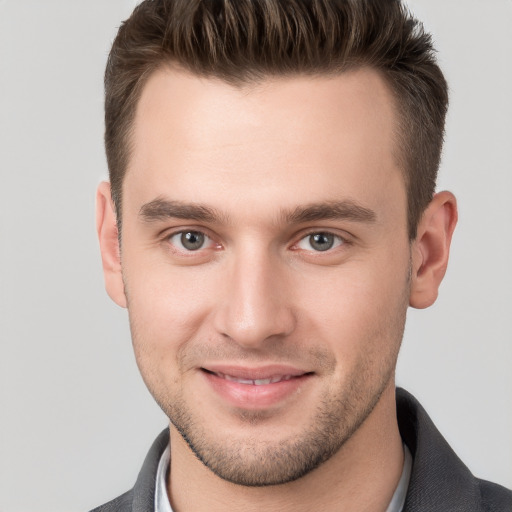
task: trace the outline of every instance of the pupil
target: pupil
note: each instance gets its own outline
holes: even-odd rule
[[[204,242],[204,234],[197,232],[186,232],[181,235],[181,242],[184,247],[189,250],[196,250],[201,248]]]
[[[312,247],[316,250],[320,251],[324,251],[328,250],[332,247],[334,243],[334,239],[333,235],[328,234],[324,233],[318,233],[310,236],[310,243]]]

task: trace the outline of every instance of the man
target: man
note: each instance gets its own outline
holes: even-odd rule
[[[128,309],[136,359],[147,386],[170,420],[170,427],[155,441],[133,490],[96,510],[200,511],[205,510],[320,510],[325,511],[510,510],[512,494],[499,486],[475,479],[453,453],[414,398],[395,387],[394,372],[408,307],[425,308],[434,302],[447,265],[450,243],[457,217],[455,196],[448,192],[434,193],[447,105],[447,86],[434,58],[430,39],[397,1],[148,0],[139,5],[118,32],[106,70],[106,148],[111,182],[99,185],[97,222],[107,291],[116,303]]]

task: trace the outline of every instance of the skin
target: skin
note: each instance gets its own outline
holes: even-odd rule
[[[98,227],[107,291],[116,303],[128,309],[136,359],[146,384],[171,421],[171,467],[168,488],[172,506],[178,512],[210,510],[313,510],[360,510],[385,511],[402,472],[403,452],[395,416],[394,373],[408,305],[425,308],[434,302],[447,265],[450,240],[457,219],[454,195],[444,192],[436,195],[422,217],[416,240],[408,241],[405,185],[395,152],[396,115],[392,96],[376,71],[363,69],[334,77],[295,77],[236,88],[217,80],[201,79],[171,67],[156,71],[146,84],[137,108],[132,137],[133,148],[123,187],[123,245],[119,248],[116,221],[107,182],[98,187]],[[252,379],[293,372],[293,379],[283,384],[232,384],[219,376],[219,371]],[[205,243],[192,251],[182,244],[185,233]],[[320,251],[310,235],[315,234],[332,248]]]

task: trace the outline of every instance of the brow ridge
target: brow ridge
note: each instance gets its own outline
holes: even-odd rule
[[[159,197],[145,204],[140,208],[139,215],[144,221],[148,222],[161,221],[173,218],[203,222],[215,222],[226,217],[216,210],[207,206],[199,204],[187,203],[175,200],[166,199]]]
[[[297,224],[325,220],[345,220],[372,223],[376,221],[376,213],[372,210],[362,206],[351,200],[343,200],[314,203],[297,207],[289,211],[285,210],[281,211],[280,217],[286,224]],[[227,215],[213,208],[202,204],[186,203],[180,201],[167,199],[159,197],[145,204],[140,208],[139,215],[146,222],[162,221],[173,218],[203,222],[218,222],[227,221]]]
[[[289,224],[310,222],[324,220],[346,220],[371,223],[375,222],[377,218],[376,213],[372,210],[362,206],[351,200],[344,200],[340,201],[331,201],[319,203],[315,203],[304,206],[299,206],[290,212],[284,214],[285,219]]]

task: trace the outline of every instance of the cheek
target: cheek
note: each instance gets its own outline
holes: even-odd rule
[[[179,268],[160,262],[145,263],[141,258],[131,258],[126,256],[123,267],[123,273],[134,348],[137,361],[143,373],[148,373],[148,366],[154,371],[164,368],[166,372],[177,367],[177,355],[182,347],[190,340],[202,336],[199,332],[203,327],[215,297],[213,286],[208,281],[203,274],[191,267]]]
[[[399,254],[393,254],[370,261],[353,263],[330,271],[323,279],[305,279],[300,295],[309,299],[303,303],[301,317],[307,320],[306,329],[310,330],[310,336],[316,336],[326,340],[337,359],[339,365],[352,366],[362,358],[379,360],[379,356],[385,358],[390,354],[396,354],[402,338],[408,299],[408,257],[406,251]]]
[[[154,266],[143,274],[136,272],[134,268],[127,265],[124,276],[132,341],[136,361],[145,384],[161,408],[169,415],[169,404],[181,395],[185,370],[179,362],[180,351],[192,339],[201,336],[197,333],[201,328],[206,308],[200,293],[201,288],[194,279],[184,279],[176,273],[171,273],[168,268],[160,268]]]

